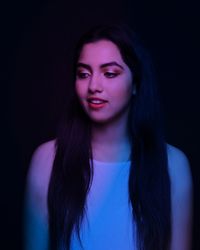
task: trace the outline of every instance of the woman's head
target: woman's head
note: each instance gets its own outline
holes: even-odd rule
[[[74,65],[74,90],[78,97],[81,105],[89,116],[91,118],[95,121],[105,121],[104,118],[108,119],[114,117],[122,113],[127,114],[130,108],[137,117],[131,117],[131,120],[140,121],[148,123],[149,119],[155,119],[158,105],[157,104],[158,98],[155,89],[155,81],[151,61],[148,54],[135,34],[127,25],[105,25],[103,26],[96,26],[82,36],[79,41],[75,50]],[[97,106],[88,103],[88,98],[97,97],[108,101],[107,103],[103,103],[102,106],[95,107]],[[113,62],[112,61],[121,63],[125,69],[124,71],[118,66],[101,67],[102,64]],[[114,112],[112,117],[108,116],[108,111]],[[115,73],[116,71],[121,73],[117,76],[110,73]],[[113,103],[109,102],[110,97],[115,102]],[[140,124],[135,124],[136,127],[141,127]],[[106,116],[102,111],[107,111]],[[118,80],[121,84],[116,84]],[[104,117],[100,115],[104,114]]]
[[[74,72],[75,90],[82,106],[86,112],[93,121],[100,122],[109,121],[116,118],[127,116],[129,111],[130,102],[139,87],[141,80],[141,67],[137,52],[137,41],[133,32],[126,26],[109,25],[111,26],[99,26],[95,27],[81,37],[77,45],[74,64]],[[91,104],[91,98],[99,98],[107,101],[99,105]]]
[[[75,84],[76,90],[79,100],[85,111],[94,122],[108,122],[116,119],[127,118],[128,114],[130,100],[134,91],[133,75],[130,69],[126,64],[123,59],[117,46],[112,41],[104,39],[93,42],[84,44],[82,48],[78,59]]]

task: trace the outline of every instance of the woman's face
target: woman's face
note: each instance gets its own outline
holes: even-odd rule
[[[77,94],[81,104],[88,115],[93,121],[103,123],[122,117],[128,114],[129,103],[133,90],[132,75],[130,70],[123,60],[117,46],[112,42],[108,40],[101,40],[96,42],[85,44],[82,49],[77,63],[76,78],[75,85]]]

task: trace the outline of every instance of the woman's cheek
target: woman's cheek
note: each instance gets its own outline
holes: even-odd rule
[[[77,94],[80,99],[83,93],[83,91],[81,85],[78,83],[76,83],[75,88]]]

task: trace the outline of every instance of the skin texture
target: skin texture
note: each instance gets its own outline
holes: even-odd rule
[[[77,68],[76,91],[80,101],[85,111],[93,122],[92,131],[92,138],[93,158],[100,161],[112,162],[127,161],[130,151],[130,144],[127,131],[127,120],[129,108],[129,102],[134,90],[133,76],[131,74],[130,70],[124,62],[116,45],[106,40],[102,40],[97,42],[84,45],[78,62],[88,66],[81,66]],[[48,241],[47,198],[47,193],[55,152],[55,140],[42,144],[34,153],[30,165],[27,181],[27,185],[25,199],[25,236],[24,234],[25,250],[46,250]],[[168,159],[168,169],[170,177],[171,187],[172,223],[172,238],[170,250],[187,250],[191,249],[192,214],[192,198],[193,190],[192,179],[188,159],[182,151],[170,145],[167,145]],[[94,96],[99,97],[108,101],[102,109],[96,110],[92,109],[88,106],[87,99],[90,96]],[[102,65],[113,61],[122,66],[123,70],[118,66],[111,66],[101,67]],[[119,75],[113,75],[109,73],[117,73]]]

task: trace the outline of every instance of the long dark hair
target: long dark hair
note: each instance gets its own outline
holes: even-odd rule
[[[75,81],[76,66],[81,50],[85,44],[105,39],[112,41],[119,49],[123,59],[133,73],[134,78],[133,80],[136,85],[137,92],[131,101],[131,106],[128,123],[131,142],[131,164],[129,176],[129,200],[132,206],[132,214],[137,226],[137,245],[139,250],[163,250],[168,249],[170,242],[171,228],[170,182],[168,173],[167,152],[166,145],[163,134],[159,99],[157,93],[154,74],[154,70],[148,54],[142,46],[139,40],[127,25],[101,25],[93,28],[81,37],[76,47],[74,59],[74,70],[73,75]],[[59,248],[69,250],[73,230],[75,230],[81,243],[80,235],[79,233],[82,220],[86,212],[85,205],[88,192],[89,192],[93,176],[93,164],[89,164],[92,158],[91,137],[91,121],[82,109],[75,92],[75,85],[73,80],[68,99],[68,106],[65,114],[58,131],[56,147],[56,153],[49,186],[48,195],[49,228],[50,240],[50,249],[54,250]]]

